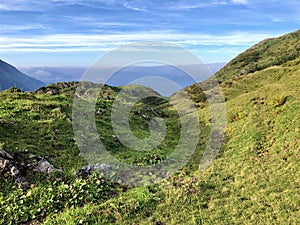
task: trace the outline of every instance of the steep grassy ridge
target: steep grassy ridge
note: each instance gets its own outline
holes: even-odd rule
[[[215,77],[220,81],[226,81],[226,80],[241,76],[268,68],[268,67],[281,65],[287,62],[295,59],[300,56],[300,31],[298,31],[276,38],[272,38],[264,40],[242,53],[228,63],[228,64],[215,74]]]

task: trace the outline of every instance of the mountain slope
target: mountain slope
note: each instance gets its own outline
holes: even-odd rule
[[[64,82],[50,85],[39,89],[35,92],[26,92],[13,88],[0,92],[0,202],[0,224],[23,224],[36,219],[42,221],[45,216],[61,211],[69,207],[79,206],[89,202],[100,203],[104,199],[97,192],[108,192],[108,197],[116,194],[117,190],[108,188],[102,177],[93,178],[94,184],[89,177],[87,181],[73,173],[88,163],[80,154],[77,144],[81,143],[74,135],[72,127],[72,108],[74,94],[79,82]],[[178,124],[178,115],[168,108],[168,102],[156,92],[151,89],[136,85],[132,85],[120,87],[111,87],[106,85],[81,82],[88,94],[94,88],[101,89],[95,106],[94,113],[98,134],[107,150],[115,157],[131,165],[149,165],[154,164],[166,158],[178,141],[180,124]],[[129,123],[131,131],[139,138],[148,137],[150,133],[149,124],[153,117],[159,116],[165,119],[167,130],[166,137],[161,144],[150,152],[144,151],[134,151],[124,145],[116,138],[111,122],[111,109],[116,96],[121,90],[124,94],[123,100],[129,101],[132,97],[132,93],[155,96],[144,99],[136,103],[130,113]],[[28,164],[33,159],[44,159],[65,173],[48,176],[31,170]],[[17,181],[10,168],[7,168],[8,163],[25,169],[21,171],[22,177],[31,184],[30,190],[18,188]],[[23,195],[28,192],[32,193],[31,197],[24,199]],[[28,188],[29,184],[20,184]],[[14,199],[23,199],[20,203]],[[82,92],[75,94],[80,97]],[[11,157],[1,157],[9,154]],[[90,188],[84,192],[85,187]],[[73,199],[73,204],[68,200]],[[66,186],[71,190],[65,190]],[[7,205],[11,206],[7,211]],[[85,125],[84,121],[80,125]],[[84,135],[89,135],[87,131]],[[144,146],[139,146],[142,150]]]
[[[199,146],[186,168],[176,176],[152,187],[136,188],[129,193],[125,193],[98,206],[89,204],[82,208],[68,209],[53,218],[49,216],[44,224],[61,224],[71,221],[75,223],[81,220],[93,224],[195,224],[300,224],[300,174],[299,170],[300,146],[300,85],[300,59],[297,55],[288,56],[300,41],[298,37],[299,31],[276,39],[264,41],[238,56],[216,75],[220,81],[224,81],[220,85],[226,100],[227,116],[226,138],[220,154],[206,171],[197,171],[205,147],[211,124],[209,107],[205,95],[197,85],[193,85],[185,89],[190,93],[197,106],[202,127]],[[259,70],[243,73],[249,62],[255,62],[246,56],[254,51],[258,51],[260,56],[256,63],[262,65]],[[138,209],[133,208],[133,201],[138,203]],[[270,52],[257,50],[270,48]],[[276,52],[276,57],[271,56],[271,52]],[[237,76],[233,79],[236,74],[243,74],[246,76]],[[290,40],[290,45],[286,40]],[[280,57],[283,61],[279,62]]]
[[[288,62],[295,60],[300,57],[300,30],[294,32],[275,38],[270,38],[262,41],[243,52],[233,59],[226,65],[213,75],[213,78],[218,80],[220,84],[221,83],[226,83],[230,86],[234,81],[243,76],[254,73],[258,71],[262,71],[269,68],[278,66],[283,65],[289,66]],[[198,84],[194,84],[183,89],[188,92],[193,100],[199,105],[206,101],[205,95]],[[211,78],[202,82],[202,86],[207,86],[211,80]],[[253,88],[252,86],[245,84],[245,88],[249,89]]]
[[[8,89],[12,87],[16,87],[24,91],[33,91],[45,85],[44,83],[29,76],[21,72],[14,67],[5,62],[1,60],[0,61],[0,91],[3,90]]]
[[[299,170],[300,146],[300,84],[300,56],[293,53],[294,47],[300,44],[299,31],[281,37],[261,42],[235,58],[215,75],[222,82],[220,85],[226,100],[227,116],[226,138],[220,154],[210,167],[204,171],[196,171],[201,158],[204,145],[199,145],[198,154],[194,155],[191,166],[196,172],[192,176],[180,175],[162,185],[160,193],[164,198],[152,213],[151,219],[141,220],[137,219],[132,223],[149,224],[153,221],[161,221],[167,224],[300,224],[300,174]],[[186,88],[197,103],[200,119],[209,126],[210,122],[210,109],[204,94],[197,84]],[[244,73],[245,68],[252,62],[262,66],[255,71]],[[254,52],[259,52],[259,59],[253,61],[248,55]],[[276,53],[276,57],[272,56],[272,52]],[[259,51],[268,48],[272,50]]]
[[[77,83],[61,83],[42,88],[35,93],[25,93],[11,89],[0,93],[0,140],[11,154],[20,154],[24,152],[43,156],[56,166],[64,169],[66,176],[63,181],[57,180],[45,182],[38,177],[34,177],[35,184],[28,190],[20,190],[6,177],[2,178],[0,197],[0,224],[14,224],[29,223],[37,220],[42,224],[172,224],[295,224],[300,224],[300,113],[300,57],[294,57],[274,67],[276,59],[264,54],[258,62],[267,62],[271,65],[249,74],[231,79],[229,75],[222,76],[223,81],[220,85],[226,100],[227,116],[226,136],[220,153],[207,170],[197,171],[209,136],[212,123],[210,109],[203,92],[195,85],[186,88],[197,103],[201,129],[200,139],[196,150],[191,159],[184,169],[174,176],[151,186],[128,189],[123,187],[117,194],[103,200],[101,194],[91,195],[96,190],[107,190],[105,185],[95,186],[92,178],[84,180],[74,176],[73,171],[86,162],[78,155],[79,151],[73,139],[71,116],[73,94]],[[149,165],[164,160],[177,144],[180,128],[178,117],[165,98],[159,99],[147,99],[138,103],[131,113],[130,121],[131,129],[140,139],[149,136],[149,121],[153,116],[160,115],[166,122],[168,131],[166,139],[160,147],[150,152],[131,151],[125,148],[116,140],[110,122],[110,110],[116,95],[124,87],[118,88],[104,86],[103,91],[99,96],[95,109],[95,123],[99,127],[98,132],[108,150],[116,157],[134,165]],[[277,42],[278,55],[285,55],[285,49],[290,48],[281,36]],[[230,64],[226,66],[230,75],[244,69],[245,61],[240,61],[237,69]],[[128,88],[128,93],[134,90],[135,86]],[[293,39],[290,43],[294,46],[297,41]]]
[[[272,66],[277,66],[289,61],[295,59],[300,56],[300,30],[289,34],[287,34],[277,38],[272,38],[264,40],[242,53],[228,63],[228,64],[215,74],[215,77],[221,82],[237,77],[265,69]]]

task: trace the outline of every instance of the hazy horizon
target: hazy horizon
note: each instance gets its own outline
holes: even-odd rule
[[[189,67],[189,71],[198,71],[199,77],[194,80],[175,66],[167,65],[154,65],[150,66],[142,65],[134,65],[125,67],[114,74],[108,80],[103,83],[113,86],[121,86],[126,85],[132,82],[135,82],[143,78],[150,77],[160,77],[164,79],[172,80],[179,85],[177,87],[171,86],[166,85],[165,91],[162,94],[166,96],[170,95],[179,90],[195,83],[206,79],[223,67],[226,63],[216,63],[212,64],[207,64],[202,66],[209,68],[207,69],[209,70],[203,69],[201,73],[201,66],[197,65],[185,65],[185,67]],[[52,83],[74,81],[80,81],[88,68],[86,67],[70,67],[66,66],[64,67],[37,67],[17,68],[22,72],[36,79],[41,81],[47,85]],[[148,85],[155,89],[155,83],[149,84]],[[106,71],[102,67],[101,71]]]

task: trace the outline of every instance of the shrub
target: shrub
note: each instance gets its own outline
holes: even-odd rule
[[[56,213],[70,207],[82,206],[87,203],[99,203],[117,194],[117,189],[115,184],[109,182],[98,174],[94,173],[87,179],[77,178],[69,182],[62,182],[55,181],[52,183],[44,184],[40,184],[27,190],[19,189],[19,188],[12,190],[5,196],[2,192],[0,195],[0,224],[21,224],[29,221],[38,219],[39,220],[52,213]]]

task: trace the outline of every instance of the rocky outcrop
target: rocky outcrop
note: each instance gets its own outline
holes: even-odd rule
[[[13,156],[6,151],[2,148],[0,151],[0,174],[2,178],[8,177],[12,177],[16,183],[23,187],[29,184],[25,176],[32,173],[41,173],[46,175],[50,175],[54,172],[58,172],[63,173],[63,171],[54,167],[50,162],[43,158],[29,153],[26,151],[22,153],[18,153]]]
[[[76,88],[77,88],[78,82],[60,82],[58,83],[52,84],[41,88],[35,91],[35,93],[39,94],[56,95],[67,92],[71,91],[72,93],[75,92]]]
[[[14,178],[17,184],[18,183],[24,185],[27,183],[26,178],[22,176],[21,171],[19,167],[14,160],[14,159],[10,154],[3,150],[0,150],[0,174],[5,176],[6,175],[8,174]]]

